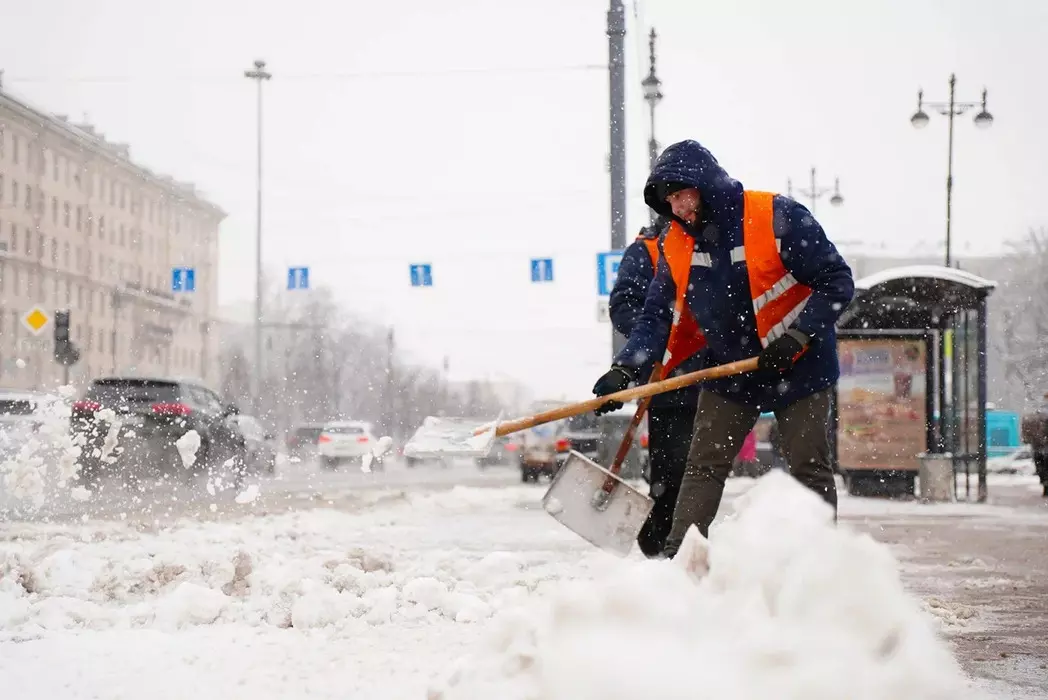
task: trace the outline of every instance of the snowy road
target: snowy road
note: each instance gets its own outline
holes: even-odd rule
[[[309,464],[287,465],[278,478],[261,481],[256,497],[237,504],[235,492],[198,484],[192,489],[118,494],[84,504],[70,499],[50,521],[9,521],[0,526],[0,685],[11,698],[232,698],[521,699],[749,697],[836,698],[852,682],[868,683],[868,698],[960,698],[947,649],[924,632],[934,624],[958,643],[965,667],[994,698],[1045,697],[1034,656],[987,664],[971,656],[969,637],[1021,640],[999,613],[1011,603],[1000,582],[1017,578],[999,543],[977,537],[979,532],[1020,532],[1046,540],[1045,517],[1035,500],[1020,506],[933,506],[842,498],[842,528],[830,528],[803,492],[765,481],[739,521],[714,532],[711,573],[698,587],[674,564],[616,560],[595,551],[539,510],[544,485],[523,487],[512,468],[482,470],[463,464],[412,470],[392,463],[384,473],[324,472]],[[852,533],[857,529],[891,545],[914,600],[903,593],[887,549]],[[736,497],[753,486],[749,480],[731,480],[728,501],[746,502]],[[662,659],[659,675],[644,666],[652,658]],[[983,609],[972,595],[995,599]],[[963,588],[974,577],[982,582],[978,588]],[[605,668],[609,648],[617,663]],[[1019,594],[1035,592],[1033,580]]]

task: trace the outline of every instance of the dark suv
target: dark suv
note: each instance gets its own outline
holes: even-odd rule
[[[75,436],[81,436],[80,479],[89,484],[105,473],[126,475],[157,472],[191,480],[198,473],[214,470],[226,470],[224,465],[232,459],[229,470],[238,481],[242,478],[246,442],[231,417],[238,412],[235,406],[223,404],[217,395],[205,386],[193,382],[155,378],[99,378],[92,382],[83,398],[72,404],[71,427]],[[177,441],[191,430],[195,430],[200,440],[194,464],[187,470],[178,451]],[[111,422],[119,422],[115,445],[109,437]]]

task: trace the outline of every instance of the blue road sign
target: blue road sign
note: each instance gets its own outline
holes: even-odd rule
[[[531,281],[535,283],[544,282],[553,282],[553,259],[531,259]]]
[[[609,296],[615,282],[620,264],[623,256],[623,251],[612,251],[608,252],[597,253],[597,291],[599,296]]]
[[[304,290],[309,290],[309,267],[291,267],[288,269],[287,284],[287,290],[293,290],[297,289]]]
[[[412,264],[410,267],[410,273],[411,285],[414,287],[429,287],[433,285],[432,268],[431,264]]]
[[[172,269],[172,292],[195,292],[195,268],[176,267]]]

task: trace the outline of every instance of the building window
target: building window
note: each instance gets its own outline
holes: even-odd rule
[[[30,230],[26,228],[25,235],[25,249],[27,257],[31,257],[32,253],[32,234]]]
[[[65,161],[64,157],[58,155],[55,165],[54,179],[56,182],[60,181],[61,175],[61,171],[64,167]]]
[[[12,142],[12,148],[13,162],[16,166],[19,164],[20,152],[20,140],[18,135],[13,135]]]
[[[124,224],[120,224],[119,231],[119,244],[123,247],[125,244],[125,228]]]
[[[105,217],[102,215],[99,219],[99,228],[98,230],[100,239],[104,240],[105,236]]]
[[[39,260],[43,260],[44,252],[45,240],[44,235],[41,233],[37,235],[37,257]]]
[[[12,223],[10,226],[11,248],[12,253],[16,253],[18,248],[17,244],[18,240],[17,229],[16,224]]]
[[[19,200],[19,186],[17,180],[12,180],[12,203],[16,208]]]
[[[57,266],[58,262],[58,243],[56,238],[52,237],[51,241],[52,253],[51,257],[52,265]]]
[[[4,202],[3,201],[4,195],[4,181],[3,174],[0,174],[0,203]],[[2,138],[2,133],[0,133],[0,138]]]
[[[63,205],[64,225],[66,228],[70,228],[71,218],[71,209],[70,204],[67,200]]]
[[[58,202],[57,197],[52,197],[51,205],[52,214],[52,218],[53,224],[57,225],[58,221]]]
[[[126,187],[121,186],[120,190],[119,201],[119,205],[121,210],[125,210],[126,200],[126,195],[127,191]]]
[[[32,187],[27,185],[25,189],[25,211],[32,211]]]
[[[68,241],[64,243],[63,250],[63,267],[68,269],[70,265],[70,244]]]
[[[78,205],[76,208],[76,231],[78,232],[82,231],[83,215],[83,211],[82,206]]]
[[[52,164],[53,180],[58,183],[60,178],[59,170],[61,161],[61,157],[56,155],[52,154]]]

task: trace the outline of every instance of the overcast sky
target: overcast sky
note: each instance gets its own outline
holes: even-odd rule
[[[6,87],[50,111],[88,119],[110,138],[130,143],[134,160],[197,185],[230,214],[221,231],[221,299],[225,304],[252,298],[254,269],[255,85],[241,76],[255,58],[264,58],[275,77],[265,85],[265,183],[264,254],[267,269],[283,278],[287,265],[310,265],[314,282],[331,286],[361,316],[393,324],[412,358],[437,365],[447,355],[453,378],[506,376],[525,380],[544,396],[584,398],[610,358],[610,328],[596,320],[595,254],[609,246],[605,3],[598,0],[331,2],[253,3],[225,0],[146,1],[0,0],[0,63]],[[988,86],[993,129],[976,131],[969,112],[955,123],[954,249],[960,253],[993,252],[1032,226],[1048,225],[1048,94],[1040,77],[1048,62],[1048,1],[915,0],[862,3],[828,0],[704,2],[693,0],[646,0],[627,4],[629,236],[648,220],[640,195],[646,173],[647,117],[638,84],[647,71],[647,30],[656,27],[664,100],[657,113],[661,144],[692,137],[708,145],[728,170],[751,188],[785,190],[787,177],[805,186],[812,165],[825,186],[839,175],[845,206],[832,210],[824,197],[816,212],[832,239],[864,242],[877,252],[935,252],[944,235],[947,123],[938,113],[923,132],[909,126],[920,85],[930,100],[946,100],[950,71],[958,75],[958,100],[973,101]],[[431,262],[436,285],[428,290],[409,287],[408,264]],[[555,258],[554,284],[529,283],[531,257]]]

